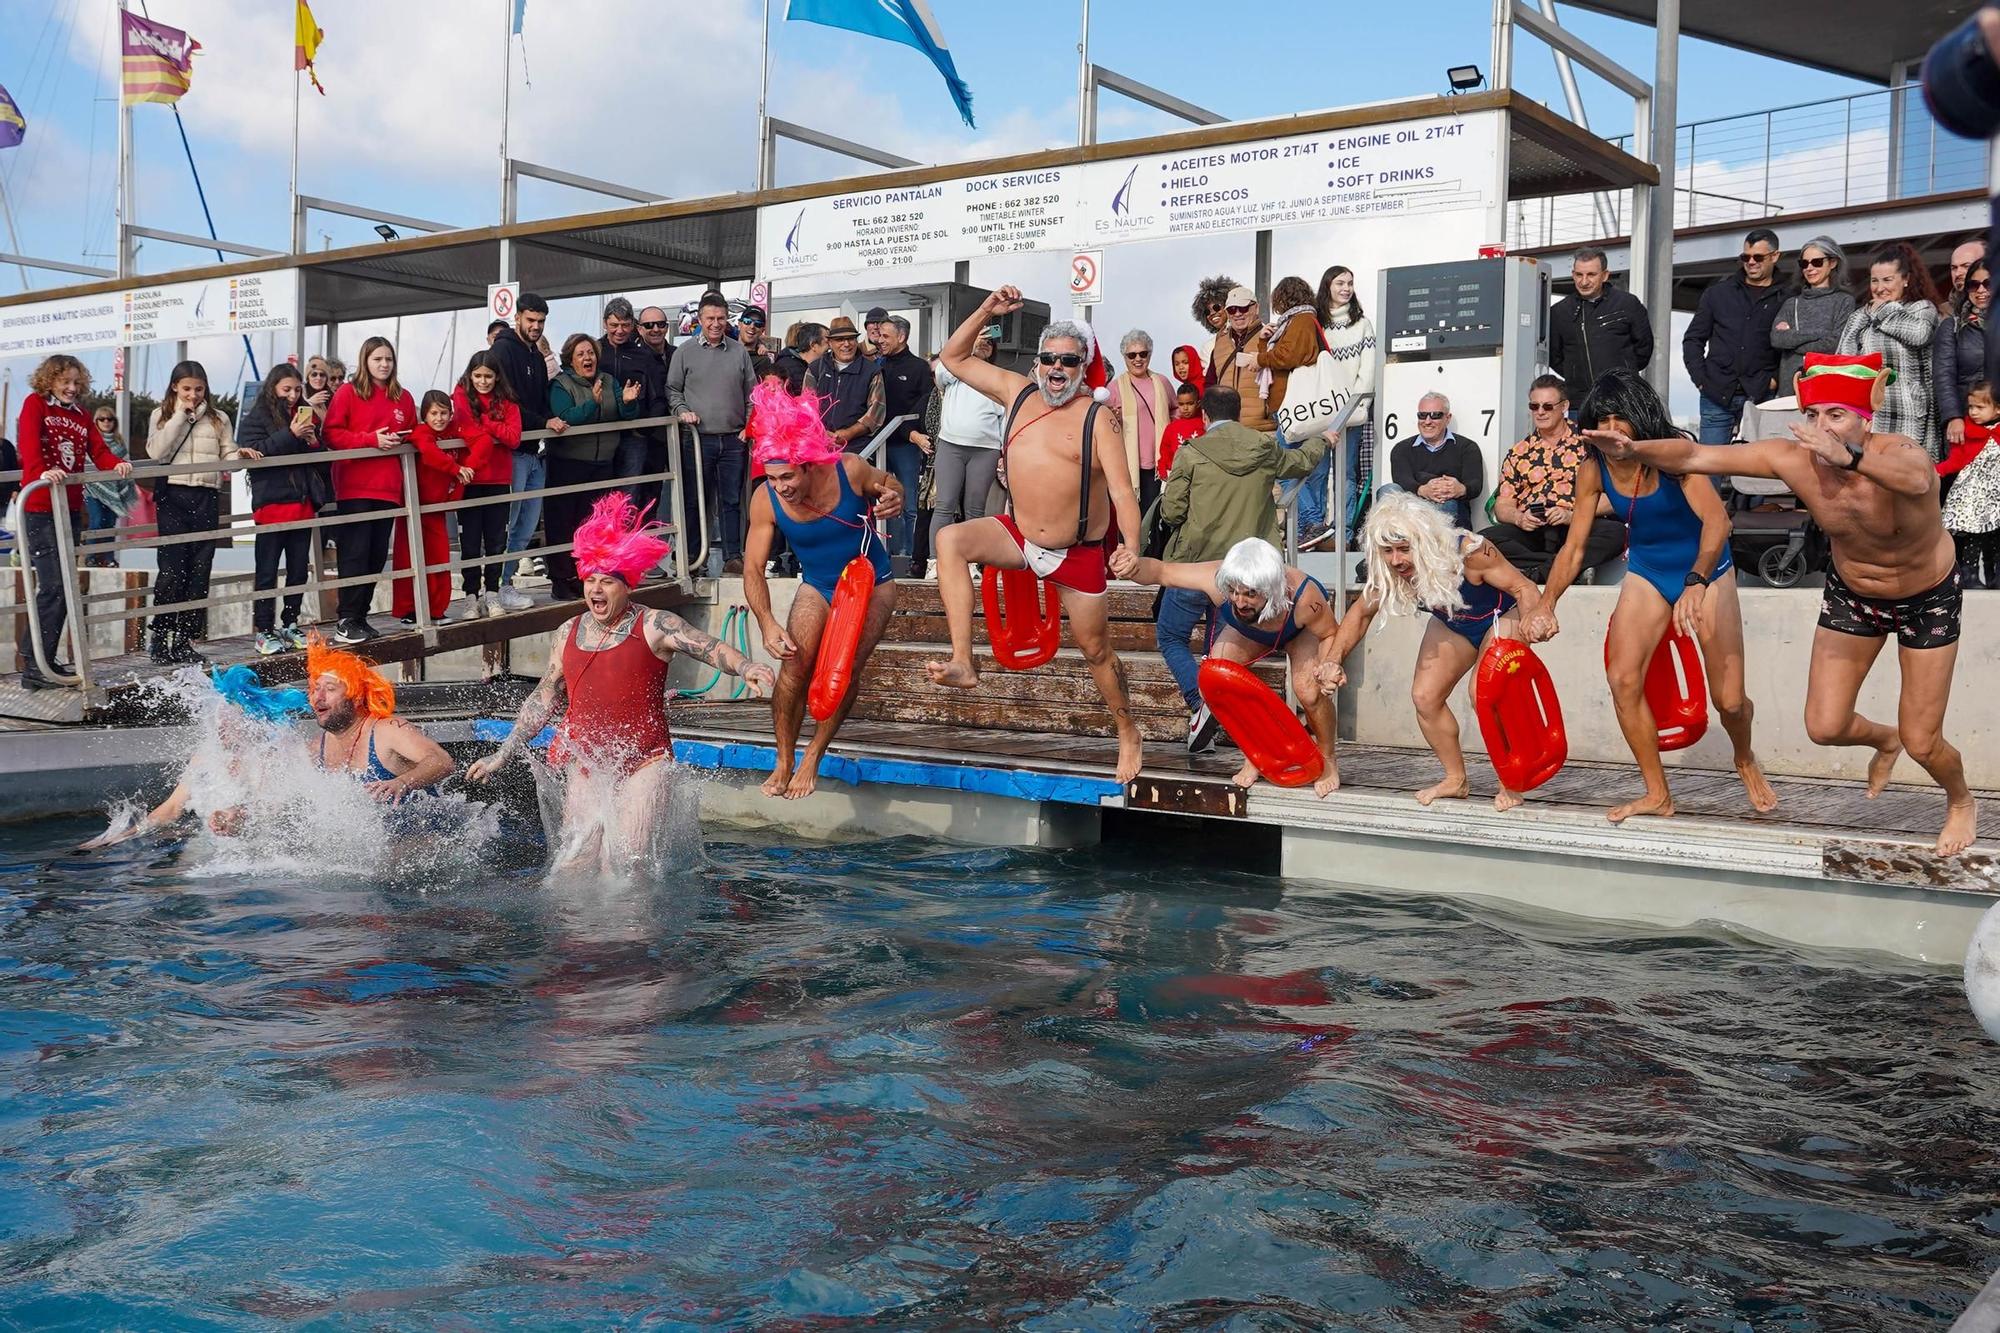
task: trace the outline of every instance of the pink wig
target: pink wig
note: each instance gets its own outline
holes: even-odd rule
[[[842,447],[827,432],[820,415],[820,399],[809,390],[794,398],[781,383],[767,380],[756,385],[749,397],[752,409],[750,428],[754,443],[751,457],[760,466],[829,464],[842,458]]]
[[[665,530],[662,524],[644,522],[652,506],[640,511],[626,492],[615,489],[596,501],[589,519],[577,528],[573,536],[573,558],[580,577],[609,573],[630,586],[635,585],[672,550],[670,543],[658,535]]]

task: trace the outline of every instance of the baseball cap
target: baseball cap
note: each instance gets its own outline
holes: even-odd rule
[[[1228,294],[1225,302],[1226,306],[1244,306],[1256,304],[1255,294],[1245,287],[1238,286],[1231,289]]]

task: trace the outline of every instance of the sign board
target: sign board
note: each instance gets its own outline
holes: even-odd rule
[[[1091,250],[1075,252],[1071,260],[1069,288],[1072,302],[1078,304],[1097,304],[1103,300],[1103,250]]]
[[[1505,122],[1500,112],[1478,112],[1102,161],[814,198],[759,209],[758,254],[777,276],[853,272],[1025,252],[1096,249],[1107,244],[1485,209],[1497,206]]]
[[[488,312],[490,320],[503,320],[512,325],[520,294],[520,284],[515,281],[488,285]]]
[[[54,300],[0,310],[0,356],[27,356],[114,346],[188,340],[293,327],[296,318],[300,277],[296,268],[195,282],[160,284],[95,296]]]
[[[749,296],[749,303],[765,311],[768,316],[770,309],[770,284],[768,280],[758,279],[752,283]]]

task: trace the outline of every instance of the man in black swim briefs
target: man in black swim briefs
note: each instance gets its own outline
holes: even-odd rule
[[[1815,744],[1871,747],[1867,794],[1882,792],[1898,756],[1905,751],[1944,789],[1949,807],[1934,850],[1955,856],[1974,841],[1977,811],[1959,753],[1941,734],[1958,650],[1961,598],[1953,546],[1940,517],[1938,476],[1926,450],[1906,436],[1873,433],[1872,416],[1891,377],[1878,353],[1863,357],[1808,354],[1795,386],[1808,422],[1792,427],[1792,440],[1767,440],[1739,446],[1700,446],[1685,440],[1635,442],[1616,432],[1586,431],[1584,437],[1614,458],[1633,458],[1667,472],[1775,478],[1786,482],[1830,539],[1832,556],[1807,682],[1806,725]],[[1897,725],[1873,722],[1855,711],[1859,691],[1890,633],[1898,638],[1901,687]]]

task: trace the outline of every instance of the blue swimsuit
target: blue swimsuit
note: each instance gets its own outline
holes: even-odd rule
[[[1657,473],[1658,483],[1651,494],[1631,498],[1618,489],[1607,466],[1599,468],[1606,494],[1614,499],[1614,509],[1623,509],[1628,529],[1628,571],[1650,583],[1671,606],[1685,591],[1687,574],[1694,570],[1700,544],[1702,521],[1688,501],[1678,479]],[[1727,542],[1711,577],[1711,582],[1733,567]]]
[[[868,504],[855,492],[848,479],[844,462],[835,462],[840,496],[829,513],[803,521],[790,515],[774,490],[768,495],[775,521],[799,560],[803,580],[831,603],[840,574],[856,555],[861,554],[865,528],[868,522]],[[877,585],[890,578],[890,560],[882,541],[869,539],[865,551],[875,570]]]
[[[1476,584],[1462,577],[1459,593],[1465,607],[1454,615],[1432,609],[1430,613],[1448,629],[1468,640],[1477,650],[1498,619],[1515,606],[1514,597],[1488,584]]]
[[[375,727],[372,723],[367,725],[368,768],[357,777],[364,784],[393,779],[397,776],[378,756],[375,745]],[[435,786],[407,792],[395,802],[399,805],[416,797],[436,795]],[[325,762],[325,733],[319,737],[318,765],[321,769],[329,771]]]
[[[1324,596],[1325,590],[1315,577],[1306,576],[1296,590],[1284,621],[1274,630],[1263,629],[1253,624],[1245,624],[1238,619],[1229,598],[1225,596],[1218,609],[1220,622],[1250,640],[1272,650],[1282,648],[1302,631],[1296,620],[1298,601],[1308,587],[1316,589]]]

